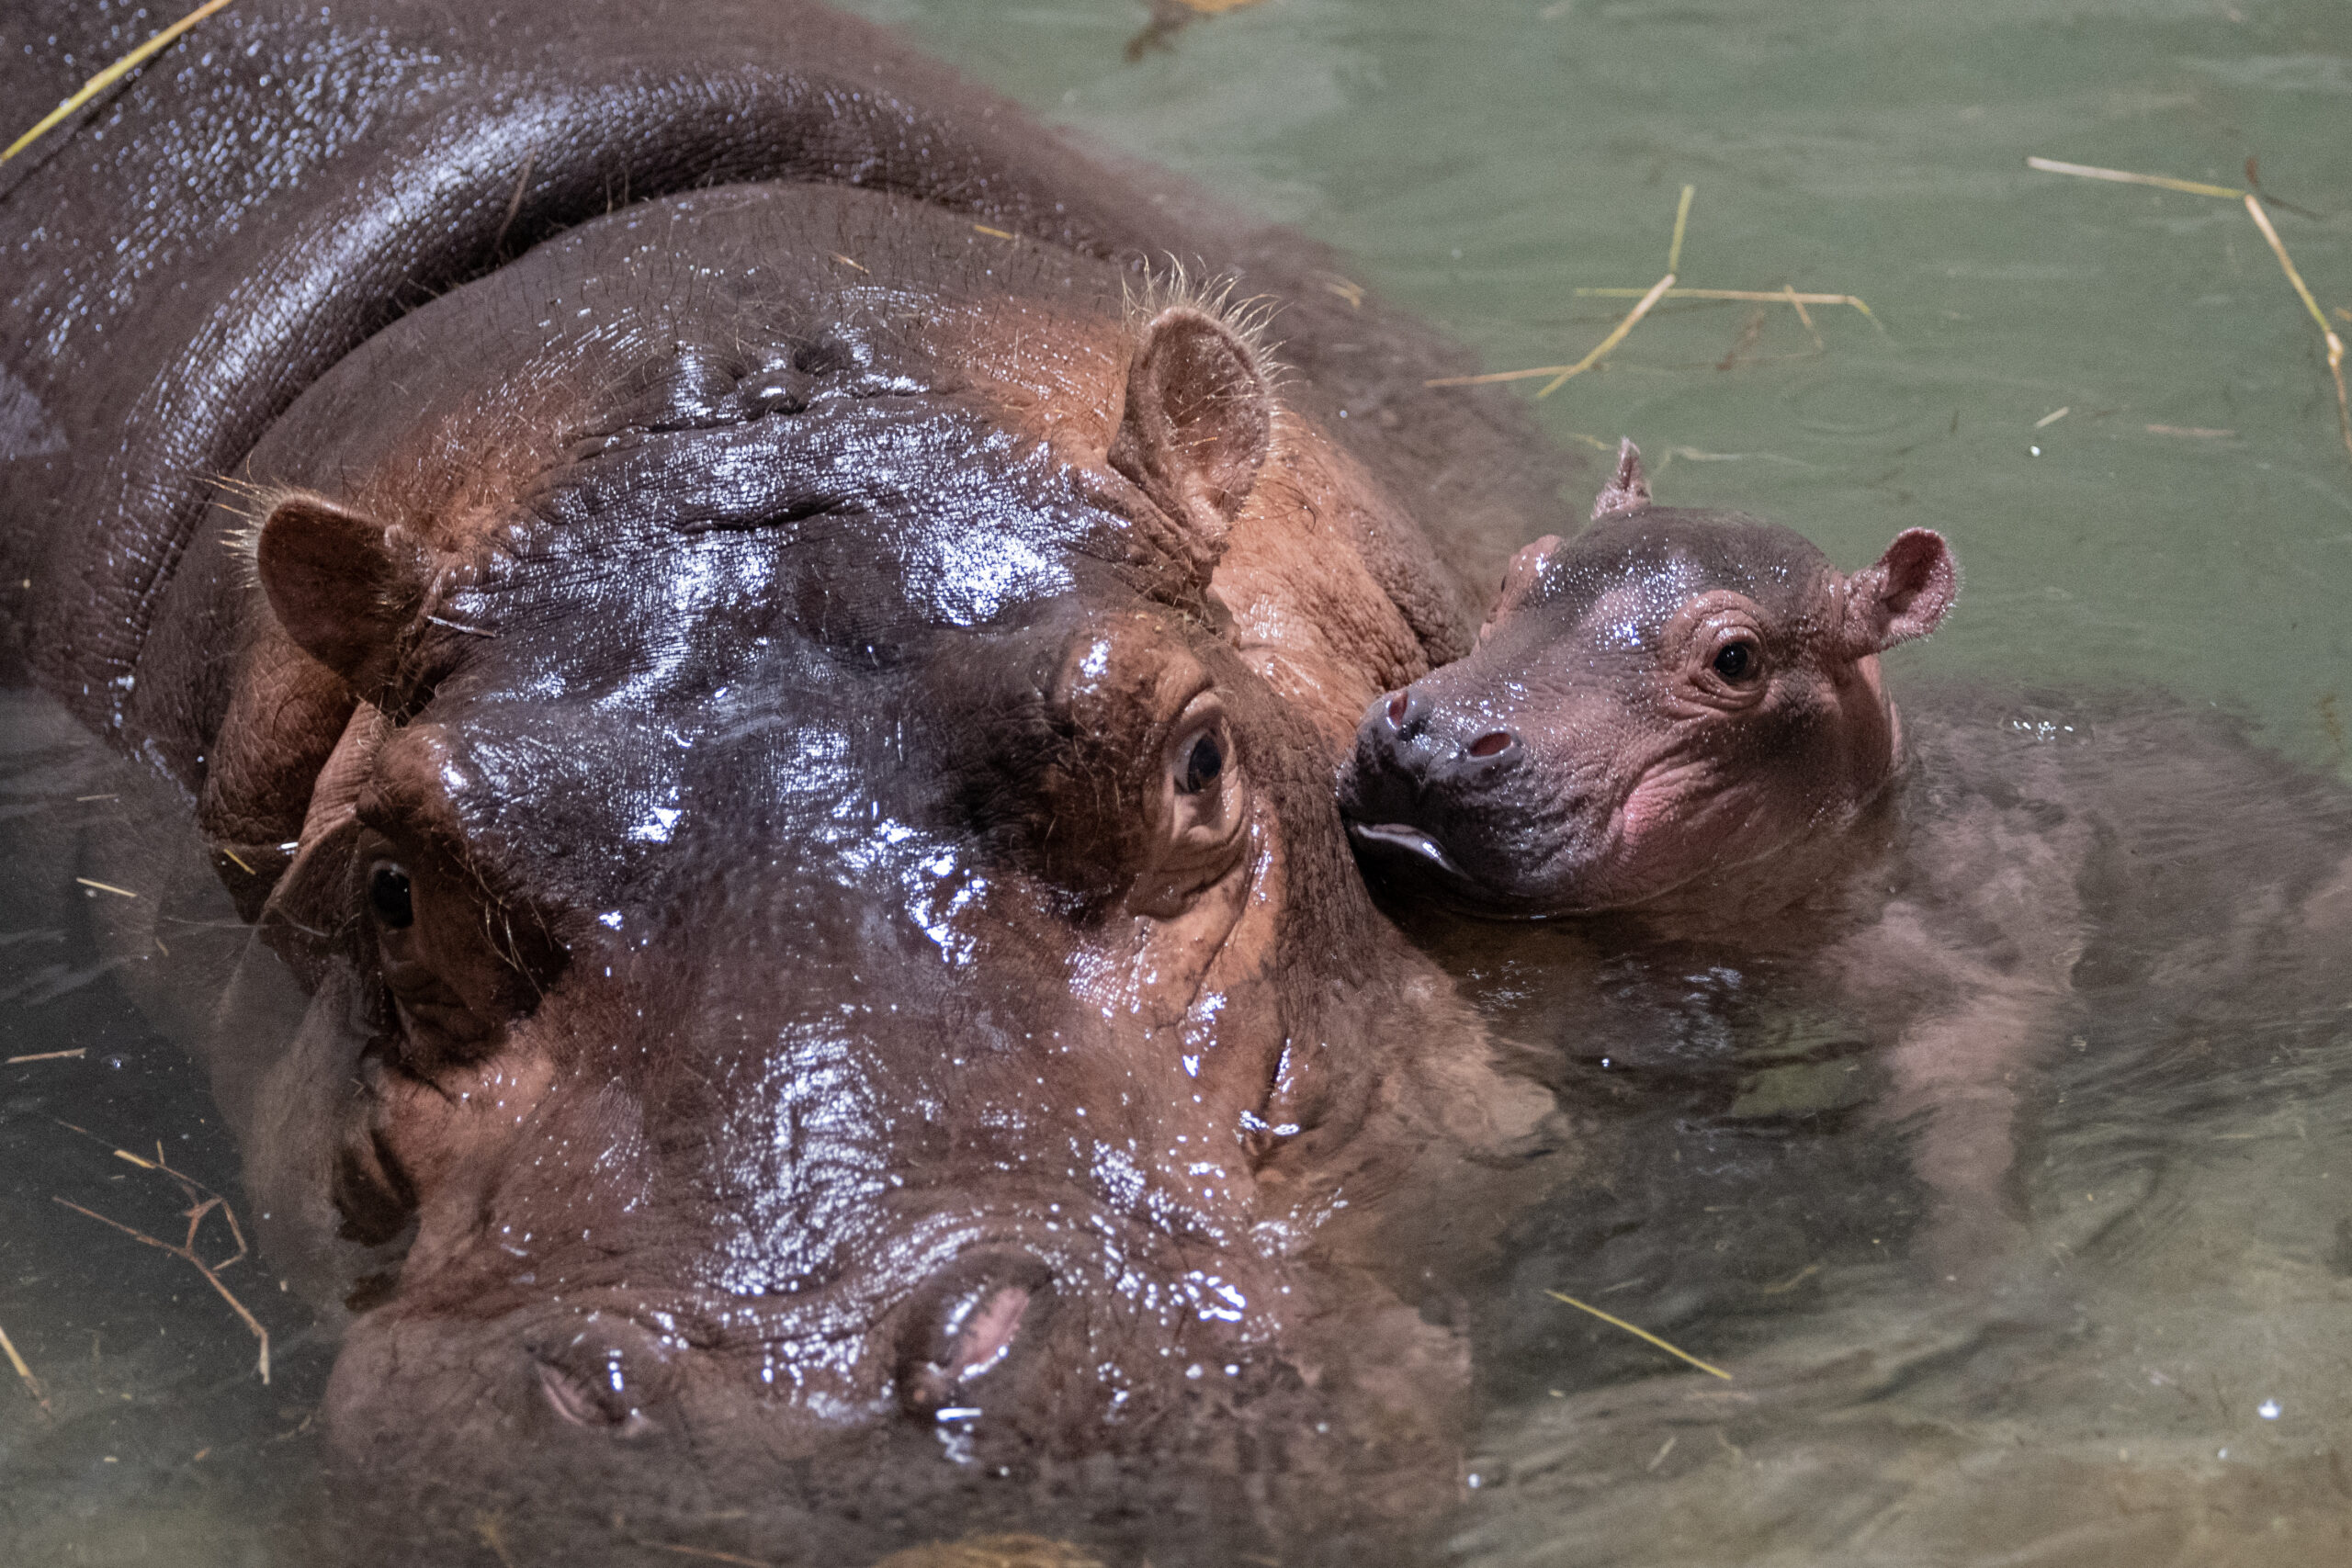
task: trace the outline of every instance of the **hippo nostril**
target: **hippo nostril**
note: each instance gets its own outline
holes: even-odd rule
[[[903,1358],[899,1373],[899,1398],[911,1415],[923,1416],[967,1398],[967,1386],[984,1377],[1008,1357],[1025,1326],[1032,1325],[1053,1289],[1050,1273],[1032,1258],[1011,1263],[996,1260],[978,1270],[956,1270],[964,1276],[923,1305],[919,1314],[919,1338]]]
[[[569,1424],[629,1438],[650,1429],[653,1424],[645,1407],[658,1401],[665,1371],[657,1345],[638,1326],[594,1311],[576,1323],[571,1333],[557,1335],[533,1350],[540,1393],[554,1414]]]
[[[1409,686],[1394,694],[1387,699],[1381,711],[1390,736],[1395,739],[1410,739],[1426,723],[1430,711],[1429,703]]]
[[[1513,747],[1516,742],[1516,736],[1510,730],[1493,730],[1477,737],[1466,749],[1467,755],[1475,759],[1487,760],[1498,757]]]

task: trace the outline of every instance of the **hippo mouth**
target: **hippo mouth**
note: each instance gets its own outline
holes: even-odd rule
[[[1521,909],[1509,889],[1461,866],[1440,840],[1426,829],[1405,823],[1374,823],[1348,819],[1346,825],[1357,858],[1366,874],[1464,913],[1486,917],[1528,918],[1547,912],[1541,909]]]
[[[1369,850],[1374,857],[1385,862],[1399,860],[1430,868],[1458,879],[1470,880],[1447,854],[1442,845],[1426,830],[1406,824],[1391,823],[1384,824],[1348,822],[1349,835],[1361,850]]]

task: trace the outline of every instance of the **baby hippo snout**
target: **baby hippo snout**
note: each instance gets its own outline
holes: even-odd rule
[[[1341,770],[1339,802],[1357,846],[1385,860],[1398,855],[1446,873],[1460,874],[1443,844],[1442,819],[1452,806],[1510,773],[1524,760],[1525,749],[1516,730],[1478,713],[1449,710],[1417,684],[1375,699],[1359,725],[1353,754]]]
[[[1516,730],[1476,714],[1458,714],[1442,711],[1418,684],[1380,697],[1369,707],[1359,728],[1352,773],[1369,784],[1376,778],[1393,778],[1412,790],[1408,804],[1430,786],[1453,787],[1500,774],[1519,761],[1524,751]]]

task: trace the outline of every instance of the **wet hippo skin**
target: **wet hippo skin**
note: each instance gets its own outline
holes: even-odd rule
[[[193,1033],[242,1141],[268,1257],[346,1335],[325,1416],[363,1492],[428,1498],[458,1524],[563,1483],[590,1551],[619,1514],[726,1520],[737,1546],[846,1562],[998,1515],[1203,1562],[1291,1540],[1307,1555],[1392,1555],[1453,1491],[1464,1351],[1387,1277],[1384,1190],[1485,1179],[1465,1156],[1524,1134],[1543,1100],[1495,1075],[1447,984],[1374,910],[1354,870],[1329,782],[1364,702],[1468,646],[1447,566],[1531,523],[1554,476],[1509,416],[1419,389],[1447,352],[1419,330],[1312,286],[1318,253],[1114,178],[873,30],[799,6],[302,7],[241,3],[0,175],[9,657],[176,794],[255,941],[179,941],[168,1013]],[[30,8],[17,33],[119,52],[83,7]],[[45,102],[76,73],[31,51],[6,60],[7,102]],[[1283,303],[1278,367],[1250,310],[1172,270]]]
[[[1488,927],[1432,936],[1449,959],[1540,976],[1513,1006],[1585,1021],[1575,1047],[1606,1067],[1677,1084],[1739,1084],[1713,1105],[1828,1114],[1865,1102],[1915,1134],[1913,1158],[1928,1193],[1925,1262],[1953,1284],[1986,1280],[2015,1255],[2012,1134],[2052,1053],[2086,1050],[2121,1018],[2203,1044],[2204,1015],[2243,993],[2343,1006],[2342,953],[2352,935],[2352,804],[2340,786],[2254,747],[2236,725],[2149,694],[2109,697],[1944,690],[1897,709],[1881,677],[1880,653],[1932,631],[1956,601],[1959,570],[1939,536],[1909,529],[1874,564],[1847,575],[1798,534],[1740,513],[1655,504],[1630,441],[1584,532],[1537,540],[1513,560],[1475,652],[1370,704],[1340,791],[1361,856],[1401,899],[1548,924],[1521,940]],[[1825,1055],[1781,1049],[1782,1068],[1741,1082],[1774,1031],[1837,1043]],[[1711,1064],[1675,1057],[1691,1041],[1732,1042]]]

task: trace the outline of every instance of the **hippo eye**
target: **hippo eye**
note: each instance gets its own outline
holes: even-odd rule
[[[1159,762],[1158,841],[1143,847],[1149,860],[1128,895],[1129,907],[1136,913],[1167,919],[1189,907],[1193,894],[1232,871],[1248,842],[1252,798],[1246,760],[1215,693],[1203,692],[1177,716]]]
[[[1752,678],[1759,668],[1760,660],[1754,644],[1744,639],[1725,644],[1714,656],[1712,666],[1715,673],[1727,682],[1741,682]]]
[[[1197,795],[1214,784],[1222,775],[1225,761],[1224,748],[1217,733],[1204,732],[1195,739],[1184,752],[1182,779],[1178,787],[1182,794]]]
[[[369,907],[379,922],[390,930],[405,930],[413,924],[414,917],[411,882],[406,871],[394,863],[378,863],[369,875],[368,893]]]

